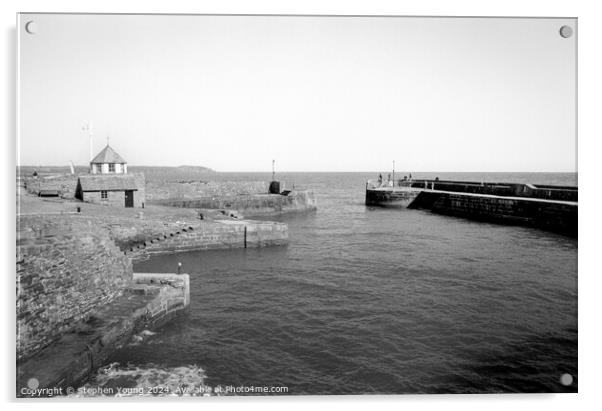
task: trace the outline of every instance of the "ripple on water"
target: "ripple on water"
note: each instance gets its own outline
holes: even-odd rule
[[[293,394],[506,392],[575,392],[577,388],[577,240],[527,228],[479,223],[412,210],[368,209],[362,204],[364,179],[372,176],[357,174],[321,174],[290,175],[300,184],[315,188],[319,206],[317,213],[277,218],[290,224],[290,243],[288,247],[240,250],[194,252],[153,258],[136,266],[139,271],[167,272],[181,261],[191,276],[191,309],[186,318],[173,323],[133,347],[125,347],[114,359],[122,364],[129,364],[117,378],[131,378],[130,372],[149,369],[172,370],[197,364],[207,370],[208,380],[216,384],[287,385]],[[466,176],[473,181],[522,181],[531,175]],[[567,388],[558,381],[562,373],[570,373],[575,381]],[[571,183],[571,176],[553,175],[549,183]]]

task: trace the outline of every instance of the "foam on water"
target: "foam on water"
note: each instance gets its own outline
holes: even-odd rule
[[[202,368],[195,365],[189,365],[177,367],[163,367],[152,364],[148,364],[144,366],[124,365],[115,362],[99,369],[95,376],[82,387],[73,396],[77,397],[96,396],[100,394],[120,397],[137,396],[208,396],[211,390],[205,385],[205,372]]]
[[[149,330],[144,330],[139,333],[133,335],[129,343],[130,346],[140,345],[143,341],[148,340],[148,337],[151,337],[157,334],[156,332],[153,332]]]

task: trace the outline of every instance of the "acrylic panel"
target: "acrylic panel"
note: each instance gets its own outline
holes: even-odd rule
[[[520,393],[577,392],[577,18],[257,15],[175,15],[22,13],[18,15],[17,260],[17,397],[42,397],[258,395]]]

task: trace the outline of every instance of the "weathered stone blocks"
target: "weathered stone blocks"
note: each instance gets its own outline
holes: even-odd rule
[[[247,216],[271,215],[290,212],[309,211],[317,210],[317,203],[314,193],[310,191],[293,191],[289,195],[271,194],[238,195],[228,196],[202,197],[187,199],[179,199],[157,200],[152,203],[175,207],[201,209],[220,209],[235,210]]]
[[[38,221],[29,221],[25,224],[20,224],[21,229],[18,233],[17,258],[17,358],[25,357],[48,344],[86,318],[92,310],[100,305],[106,304],[117,298],[131,282],[132,271],[131,262],[118,248],[105,231],[86,224],[72,225],[68,219],[47,217]]]

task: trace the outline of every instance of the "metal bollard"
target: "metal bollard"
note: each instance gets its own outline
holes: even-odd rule
[[[177,269],[177,273],[180,274],[181,274],[182,264],[181,262],[178,262]]]

